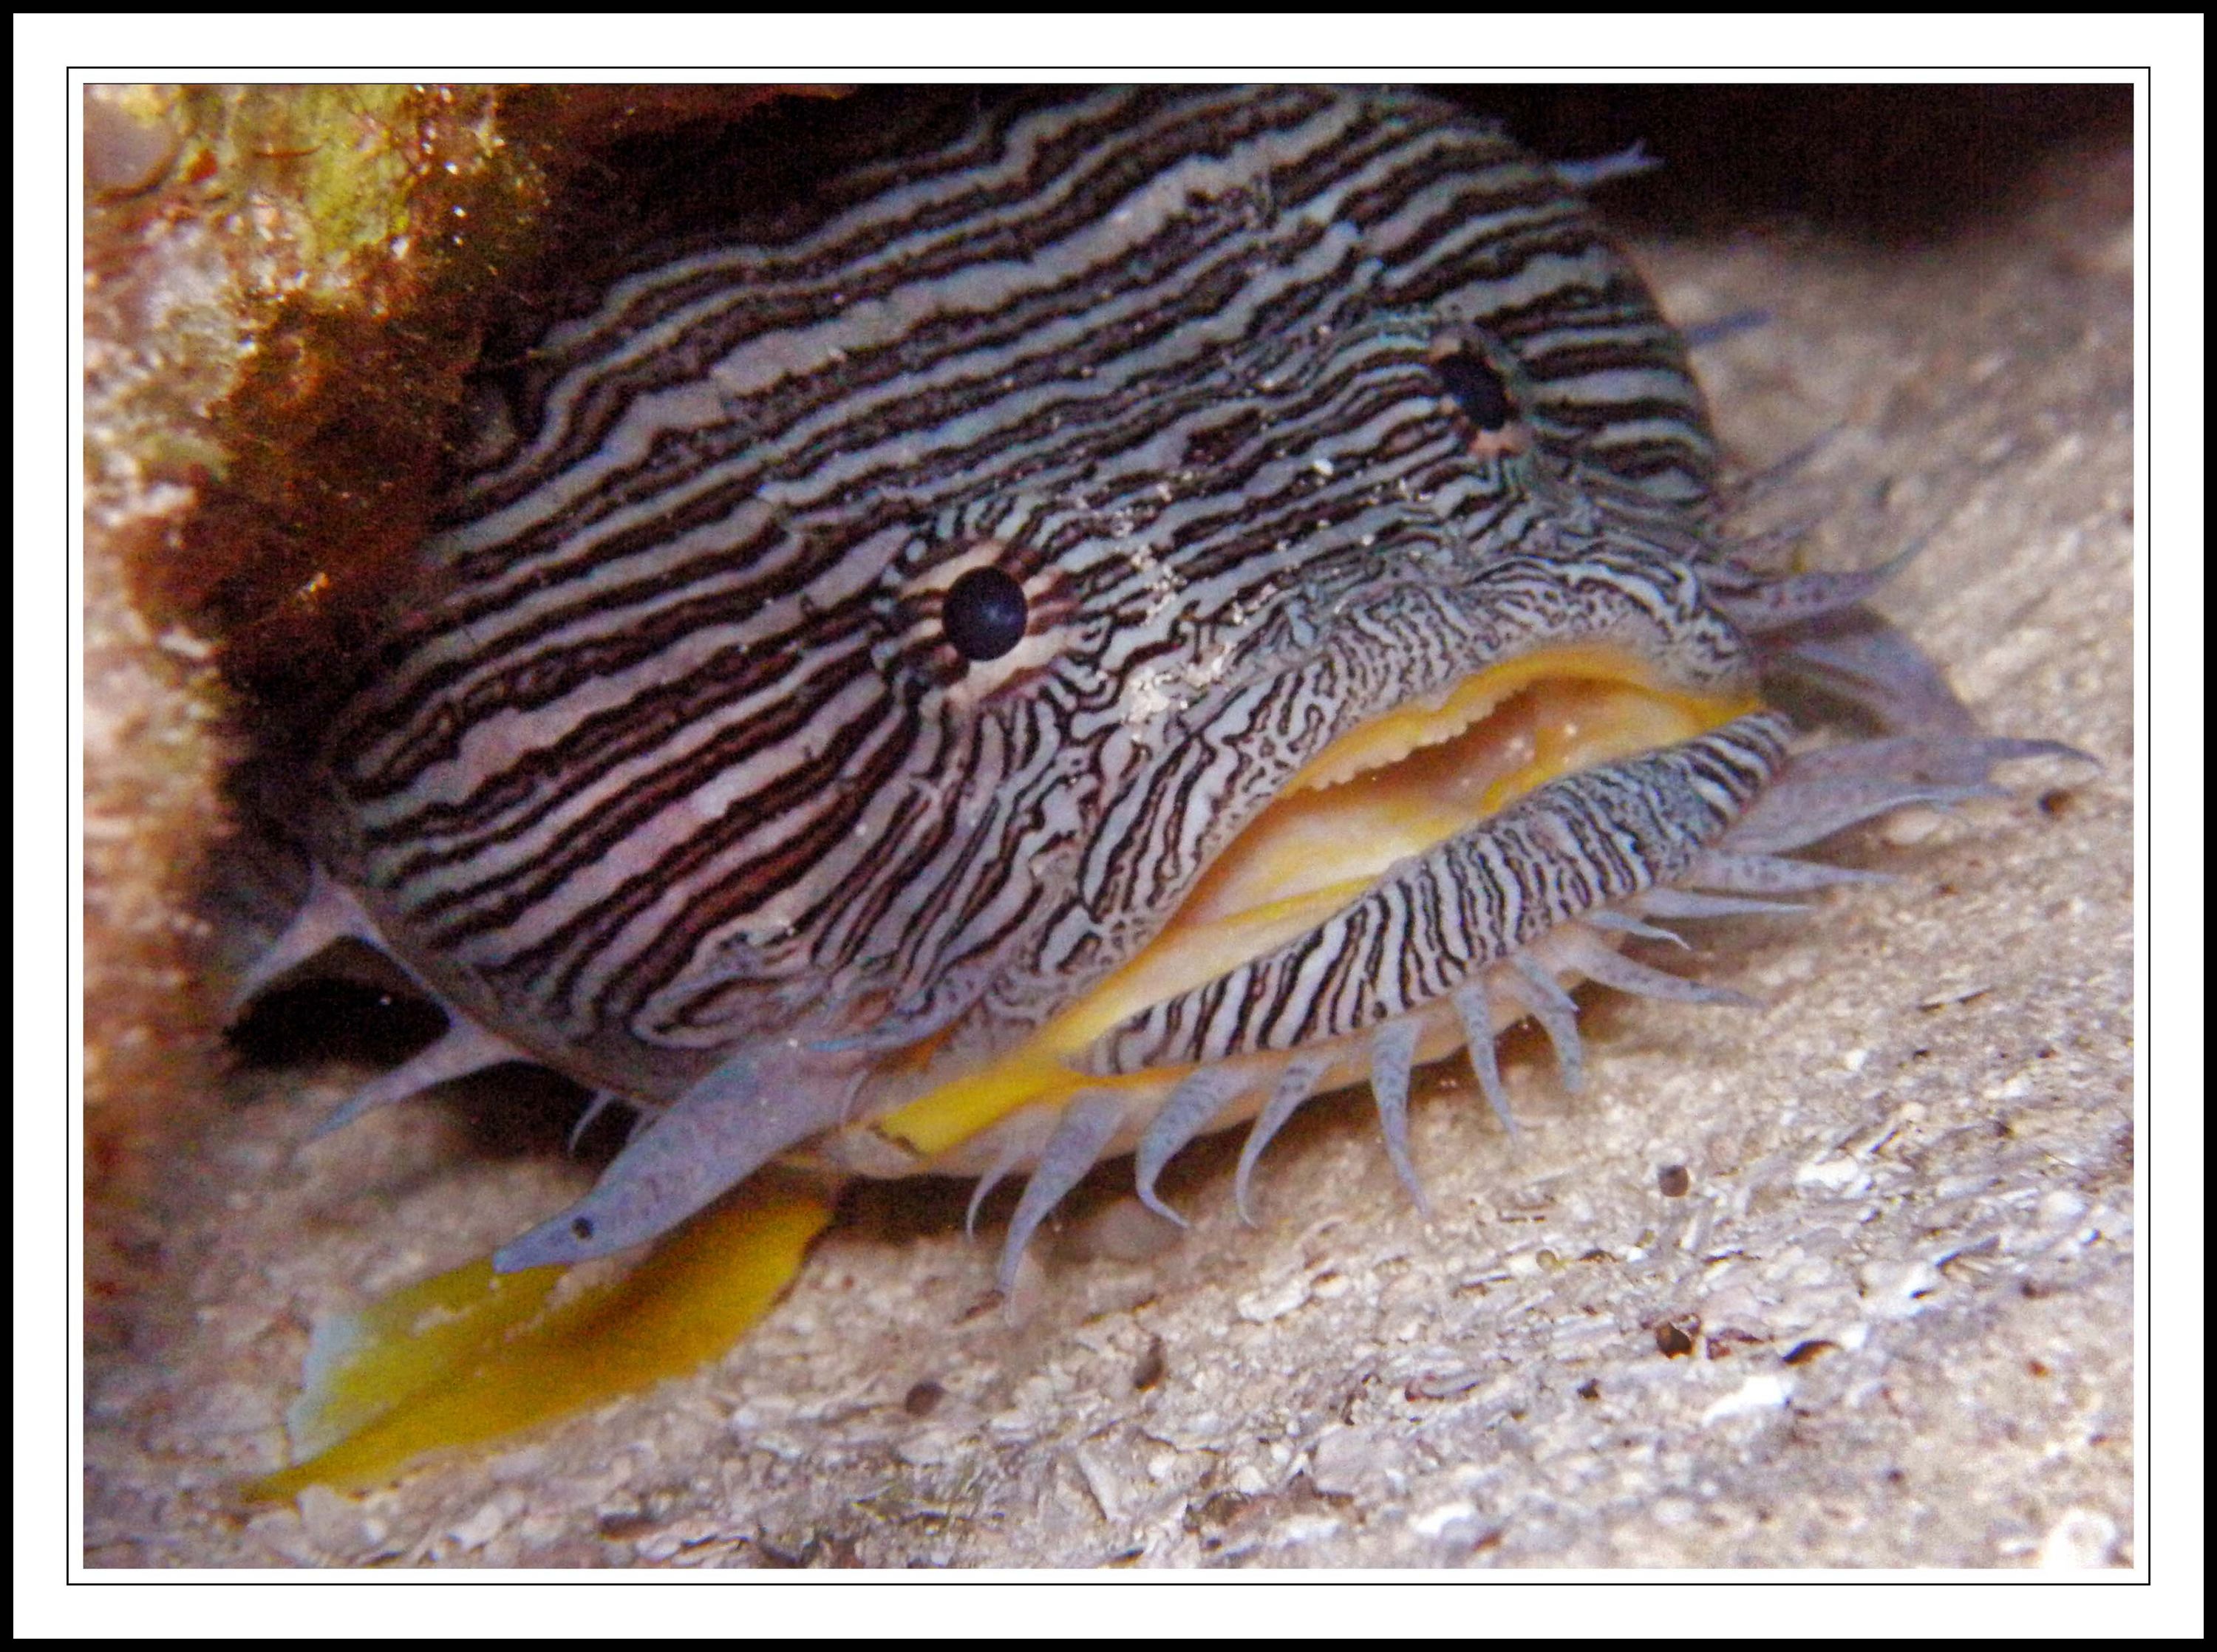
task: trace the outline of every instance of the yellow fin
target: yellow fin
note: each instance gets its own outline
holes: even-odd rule
[[[773,1170],[752,1180],[744,1193],[690,1222],[624,1277],[547,1306],[560,1268],[497,1276],[485,1259],[394,1291],[360,1313],[318,1328],[304,1373],[305,1390],[287,1415],[295,1463],[244,1488],[250,1498],[285,1499],[315,1483],[355,1489],[384,1481],[425,1454],[483,1442],[686,1372],[726,1350],[767,1310],[799,1271],[808,1243],[831,1220],[831,1205],[820,1182]]]

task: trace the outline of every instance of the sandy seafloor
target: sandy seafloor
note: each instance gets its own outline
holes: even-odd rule
[[[586,1173],[553,1155],[486,1156],[457,1103],[404,1106],[308,1150],[306,1135],[361,1069],[250,1072],[223,1124],[165,1175],[162,1218],[176,1270],[130,1347],[90,1372],[85,1559],[91,1566],[1917,1566],[2133,1563],[2131,170],[2122,145],[2060,154],[2016,210],[1917,247],[1875,251],[1815,233],[1637,244],[1634,252],[1682,324],[1760,309],[1769,319],[1698,354],[1728,448],[1756,463],[1835,431],[1798,486],[1823,518],[1815,561],[1862,566],[1926,533],[1930,546],[1880,599],[1997,731],[2067,740],[2105,767],[2041,769],[2014,801],[1907,816],[1840,840],[1832,858],[1899,873],[1896,885],[1831,892],[1806,920],[1709,927],[1684,969],[1760,998],[1760,1010],[1699,1009],[1586,993],[1590,1087],[1567,1099],[1528,1031],[1504,1045],[1522,1139],[1509,1142],[1465,1082],[1443,1071],[1416,1109],[1415,1143],[1434,1213],[1421,1222],[1395,1186],[1361,1096],[1312,1106],[1264,1160],[1256,1231],[1232,1211],[1229,1145],[1194,1152],[1166,1184],[1195,1228],[1164,1247],[1104,1179],[1028,1267],[1020,1324],[985,1304],[997,1233],[963,1240],[958,1191],[875,1192],[818,1247],[795,1290],[752,1335],[707,1370],[358,1498],[314,1491],[288,1508],[243,1507],[231,1488],[282,1459],[281,1420],[316,1317],[484,1250],[574,1194]]]

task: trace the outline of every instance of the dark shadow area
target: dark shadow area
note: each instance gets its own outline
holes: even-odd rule
[[[244,1065],[272,1069],[345,1060],[380,1067],[396,1064],[435,1039],[446,1024],[442,1012],[411,993],[362,980],[322,976],[281,983],[256,998],[229,1031],[226,1040]],[[363,948],[349,947],[374,965],[398,974]]]
[[[2076,140],[2130,137],[2134,89],[2127,84],[1741,84],[1605,85],[1479,83],[1422,88],[1477,116],[1496,120],[1524,146],[1555,160],[1590,159],[1640,147],[1661,164],[1606,195],[1613,216],[1641,230],[1695,231],[1783,216],[1886,242],[1929,235],[1999,207],[2051,148]],[[796,226],[824,211],[826,185],[856,163],[950,139],[987,106],[1050,102],[1084,88],[869,86],[833,101],[790,97],[729,120],[708,114],[610,139],[576,175],[561,210],[577,234],[555,237],[563,269],[578,268],[584,249],[700,233],[767,211]]]
[[[244,1066],[260,1069],[309,1068],[342,1060],[376,1069],[397,1065],[431,1043],[446,1027],[443,1012],[412,994],[349,977],[318,977],[279,985],[259,997],[227,1034],[227,1041]],[[579,1131],[591,1094],[586,1088],[533,1063],[512,1062],[463,1076],[393,1105],[436,1105],[447,1108],[461,1131],[463,1149],[477,1157],[559,1156],[573,1152],[579,1162],[598,1169],[612,1160],[628,1138],[635,1113],[621,1105],[605,1107]],[[348,948],[366,960],[363,973],[391,968],[362,948]]]
[[[2134,89],[2128,85],[2047,84],[1980,85],[1720,84],[1654,86],[1455,86],[1429,89],[1475,114],[1497,117],[1524,145],[1553,159],[1583,159],[1619,153],[1637,144],[1661,163],[1651,172],[1601,192],[1612,219],[1629,231],[1692,234],[1782,217],[1884,243],[1915,243],[2009,208],[2018,188],[2053,149],[2074,141],[2130,138]]]

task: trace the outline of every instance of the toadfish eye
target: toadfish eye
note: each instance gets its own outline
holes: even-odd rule
[[[1500,431],[1513,421],[1516,415],[1506,387],[1494,369],[1477,352],[1463,348],[1435,361],[1435,369],[1443,387],[1477,429],[1483,432]]]
[[[948,589],[942,601],[942,620],[946,638],[966,658],[980,662],[997,658],[1013,650],[1025,635],[1028,608],[1022,588],[1015,578],[998,568],[979,567],[963,573]]]

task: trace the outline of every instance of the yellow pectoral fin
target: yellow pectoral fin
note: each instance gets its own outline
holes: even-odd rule
[[[798,1273],[809,1242],[831,1221],[831,1204],[819,1182],[773,1170],[755,1177],[744,1193],[693,1220],[624,1277],[548,1307],[547,1298],[563,1270],[551,1267],[500,1276],[483,1260],[391,1293],[361,1313],[318,1328],[304,1376],[306,1390],[287,1416],[296,1462],[247,1486],[250,1497],[284,1500],[316,1483],[356,1489],[385,1480],[423,1455],[488,1440],[688,1371],[725,1351],[767,1310]]]

